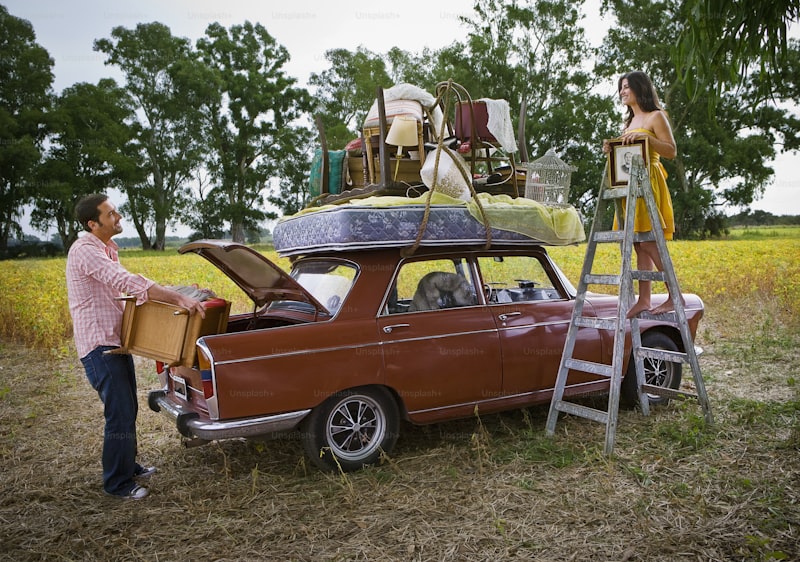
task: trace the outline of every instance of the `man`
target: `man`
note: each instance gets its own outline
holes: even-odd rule
[[[118,297],[123,294],[134,296],[138,305],[151,299],[181,306],[204,317],[204,308],[200,302],[162,286],[140,275],[131,274],[119,263],[116,244],[110,238],[122,232],[121,216],[105,194],[92,194],[81,199],[76,206],[76,218],[87,233],[78,239],[69,250],[66,271],[69,307],[73,321],[75,345],[89,381],[104,404],[105,427],[102,457],[104,491],[110,495],[125,499],[140,499],[148,496],[148,489],[137,484],[133,479],[150,476],[155,471],[154,467],[145,468],[137,463],[136,420],[138,408],[134,365],[131,355],[105,353],[121,346],[120,334],[124,303]]]

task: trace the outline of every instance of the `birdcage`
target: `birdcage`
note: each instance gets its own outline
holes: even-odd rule
[[[571,174],[577,169],[562,161],[551,147],[544,156],[528,164],[525,191],[525,197],[549,205],[568,205]]]

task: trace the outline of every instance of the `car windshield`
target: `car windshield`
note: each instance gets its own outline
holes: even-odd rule
[[[356,276],[357,270],[353,264],[336,260],[309,259],[298,262],[293,268],[290,275],[299,284],[330,312],[332,316],[337,313],[352,287]],[[273,302],[269,308],[273,310],[280,308],[284,309],[289,308],[307,311],[313,311],[312,305],[300,302],[283,300]]]

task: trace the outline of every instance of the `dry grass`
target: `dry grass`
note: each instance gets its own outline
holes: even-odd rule
[[[3,468],[3,495],[0,501],[0,552],[10,560],[468,560],[763,560],[800,558],[800,403],[798,394],[800,337],[795,329],[778,323],[769,301],[736,313],[754,322],[748,331],[710,311],[698,340],[707,350],[701,361],[717,424],[707,429],[694,403],[673,404],[644,419],[637,411],[622,411],[614,457],[602,456],[603,427],[583,419],[563,419],[554,440],[544,437],[545,407],[425,427],[405,426],[397,448],[385,465],[349,475],[324,474],[308,466],[297,440],[225,442],[184,450],[172,425],[144,405],[146,390],[157,385],[150,362],[139,363],[141,458],[160,467],[151,482],[151,496],[139,502],[124,502],[103,496],[100,480],[102,409],[71,349],[50,357],[7,343],[0,346],[0,456]]]

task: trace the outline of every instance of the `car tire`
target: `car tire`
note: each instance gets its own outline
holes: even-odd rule
[[[656,359],[644,358],[645,383],[672,389],[678,389],[680,385],[682,376],[682,364]],[[626,374],[621,385],[621,403],[627,407],[632,407],[638,403],[638,391],[636,380],[635,362],[631,355]],[[642,334],[642,346],[657,349],[676,352],[681,351],[674,340],[664,333],[651,331]],[[670,399],[652,394],[646,394],[651,406],[667,404]]]
[[[364,387],[338,392],[313,410],[304,422],[301,433],[304,450],[314,464],[324,470],[338,470],[349,472],[378,463],[384,453],[389,453],[393,448],[399,435],[399,417],[397,404],[389,391],[381,387]]]

